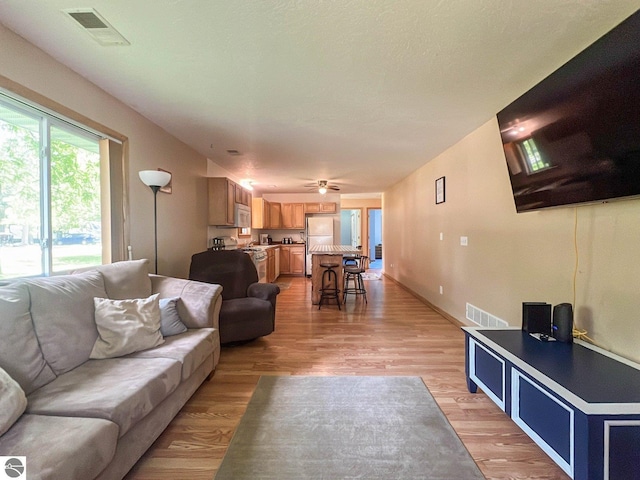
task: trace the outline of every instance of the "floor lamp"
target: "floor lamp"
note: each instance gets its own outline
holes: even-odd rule
[[[153,170],[145,170],[139,172],[139,177],[144,184],[150,187],[154,195],[154,237],[155,269],[154,273],[157,274],[158,270],[158,257],[157,234],[157,194],[159,189],[167,185],[171,180],[171,174],[165,171]]]

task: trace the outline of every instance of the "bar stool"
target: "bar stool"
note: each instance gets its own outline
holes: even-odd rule
[[[358,295],[362,295],[366,304],[368,303],[362,275],[365,272],[368,256],[360,256],[358,259],[358,265],[353,265],[349,264],[344,267],[344,280],[343,299],[343,303],[346,303],[346,298],[347,294],[351,294],[356,295],[356,300]],[[353,287],[349,287],[349,281],[353,281]]]
[[[340,311],[340,303],[337,274],[334,268],[339,267],[339,264],[333,263],[321,263],[320,266],[326,269],[323,272],[320,293],[321,293],[318,310],[320,309],[324,300],[335,299]]]

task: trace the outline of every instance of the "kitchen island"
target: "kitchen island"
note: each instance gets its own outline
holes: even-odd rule
[[[342,293],[343,287],[342,283],[343,273],[343,257],[347,255],[351,256],[355,254],[360,254],[361,250],[349,245],[314,245],[309,247],[309,252],[312,257],[312,293],[311,298],[314,305],[318,304],[320,299],[322,284],[322,275],[325,269],[319,265],[322,263],[332,263],[339,265],[334,269],[337,275],[338,281],[338,287]]]

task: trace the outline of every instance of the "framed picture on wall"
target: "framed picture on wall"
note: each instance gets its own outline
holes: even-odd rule
[[[435,202],[436,204],[440,204],[445,202],[445,178],[444,176],[437,179],[436,178],[435,185],[435,191],[436,193],[435,198]]]

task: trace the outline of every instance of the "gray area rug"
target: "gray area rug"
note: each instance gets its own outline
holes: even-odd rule
[[[374,377],[262,376],[253,395],[215,478],[219,480],[278,479],[386,479],[472,480],[485,479],[422,381],[420,377]]]

